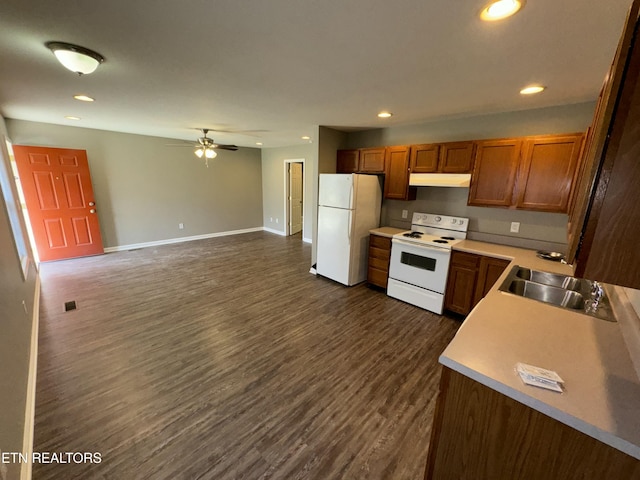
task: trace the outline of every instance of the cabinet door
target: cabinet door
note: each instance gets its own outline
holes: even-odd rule
[[[436,172],[438,168],[440,146],[437,144],[420,144],[420,145],[411,145],[410,161],[411,173],[429,173]]]
[[[583,137],[583,133],[569,135],[558,135],[539,137],[525,140],[524,144],[522,164],[519,173],[517,185],[516,207],[522,209],[566,213],[573,183],[578,171],[578,161]]]
[[[472,309],[474,305],[475,293],[478,275],[478,267],[480,263],[480,256],[473,254],[464,252],[452,251],[450,266],[445,296],[444,308],[450,311],[463,315],[467,315]]]
[[[455,142],[445,143],[441,145],[440,150],[439,171],[443,173],[471,173],[472,169],[474,148],[474,143],[469,141],[470,142]]]
[[[473,307],[474,294],[476,285],[478,270],[451,264],[448,278],[445,302],[444,306],[447,310],[464,315],[467,315]]]
[[[519,161],[522,142],[520,139],[506,139],[502,140],[481,141],[477,143],[474,166],[469,195],[468,204],[478,206],[511,206],[512,198]]]
[[[336,173],[357,173],[359,166],[359,150],[355,149],[353,150],[338,150],[337,155]]]
[[[510,261],[502,259],[482,256],[480,260],[480,264],[474,300],[473,305],[475,306],[486,295],[496,282],[510,263]]]
[[[385,161],[386,167],[386,171],[384,183],[384,198],[389,199],[406,200],[415,199],[415,188],[409,188],[409,147],[401,146],[387,148]]]
[[[359,168],[359,172],[366,173],[385,173],[385,147],[381,148],[374,148],[360,149]]]

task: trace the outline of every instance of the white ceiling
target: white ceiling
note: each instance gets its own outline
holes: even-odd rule
[[[196,127],[249,132],[245,134],[213,133],[215,140],[253,148],[258,140],[266,147],[302,144],[301,136],[314,134],[317,124],[352,129],[416,123],[446,117],[526,109],[595,100],[611,62],[631,0],[529,0],[522,11],[510,19],[492,23],[481,22],[477,16],[486,0],[109,0],[105,1],[49,0],[1,0],[0,5],[0,112],[4,117],[180,139],[196,139]],[[100,52],[107,60],[94,74],[80,77],[64,69],[43,43],[54,40],[77,44]],[[543,94],[526,98],[517,91],[532,81],[549,86]],[[81,93],[97,98],[92,104],[75,101],[71,96]],[[375,115],[386,108],[395,114],[385,122]],[[65,120],[65,114],[83,117],[80,121]]]

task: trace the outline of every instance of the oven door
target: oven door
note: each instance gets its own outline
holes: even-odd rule
[[[442,294],[444,295],[450,260],[451,251],[447,249],[417,244],[394,238],[392,244],[389,277],[407,283]]]

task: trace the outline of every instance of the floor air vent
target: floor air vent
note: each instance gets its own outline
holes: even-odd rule
[[[77,309],[77,306],[75,301],[64,302],[64,311],[66,312],[71,311]]]

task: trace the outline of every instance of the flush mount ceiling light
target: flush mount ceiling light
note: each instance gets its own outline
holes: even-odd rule
[[[377,117],[378,116],[380,118],[390,118],[393,114],[389,112],[385,111],[378,113]]]
[[[95,101],[95,99],[86,95],[81,95],[74,95],[73,98],[77,100],[87,102],[91,102]]]
[[[96,52],[80,46],[62,42],[48,42],[44,45],[51,50],[62,65],[66,68],[80,75],[89,74],[95,71],[100,64],[104,62],[104,57]]]
[[[66,116],[63,118],[70,120],[79,120],[82,118],[75,116]]]
[[[520,94],[525,95],[530,95],[542,92],[546,89],[546,87],[541,85],[530,85],[520,90]]]
[[[503,19],[513,15],[519,11],[525,5],[525,0],[498,0],[490,3],[481,11],[480,16],[481,19],[487,21],[494,21]]]

